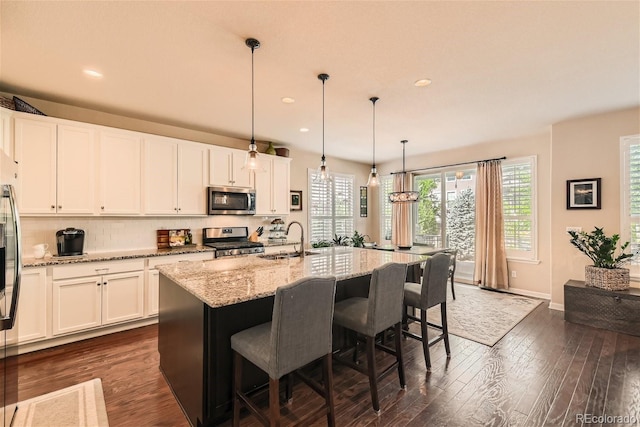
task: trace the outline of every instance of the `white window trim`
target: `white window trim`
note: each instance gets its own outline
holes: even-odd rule
[[[508,165],[529,162],[531,163],[532,171],[532,179],[531,181],[533,186],[531,194],[532,194],[532,243],[533,247],[531,252],[523,251],[510,251],[507,255],[507,260],[512,262],[529,263],[537,264],[540,263],[538,256],[538,207],[537,203],[538,195],[537,166],[537,156],[535,155],[521,157],[502,160],[502,165]]]
[[[620,234],[622,242],[630,241],[631,238],[630,223],[631,225],[630,216],[626,214],[630,211],[630,195],[629,191],[630,179],[630,172],[628,166],[629,149],[631,145],[640,144],[640,134],[625,136],[620,138],[620,178],[621,198],[620,221]],[[640,279],[640,263],[635,263],[628,265],[630,272],[630,277],[636,280]]]

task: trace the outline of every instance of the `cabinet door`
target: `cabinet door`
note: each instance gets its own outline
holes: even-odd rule
[[[233,185],[231,160],[232,162],[232,150],[224,147],[214,147],[209,147],[209,184],[213,186],[229,186]]]
[[[272,204],[275,214],[284,215],[289,215],[290,211],[290,164],[288,160],[276,158],[272,158],[272,189],[271,193],[273,199]]]
[[[99,199],[99,213],[104,214],[141,214],[141,145],[140,138],[132,133],[121,133],[110,131],[101,131],[99,141],[99,181],[100,194]]]
[[[266,159],[262,158],[260,164],[260,170],[255,171],[256,210],[256,215],[273,215],[274,211],[272,203],[271,189],[272,189],[271,179],[272,173],[272,164],[271,159]]]
[[[152,316],[157,315],[159,311],[159,271],[155,269],[150,269],[147,274],[147,315]]]
[[[206,215],[206,187],[207,151],[200,145],[184,143],[178,145],[178,213],[182,215]]]
[[[11,120],[12,111],[0,107],[0,147],[10,158],[15,160],[14,155],[14,149],[13,130]]]
[[[82,278],[66,280],[53,281],[52,306],[52,313],[53,317],[52,328],[53,335],[59,335],[91,328],[97,327],[101,325],[101,290],[103,285],[101,276],[93,276]]]
[[[18,196],[20,214],[46,214],[55,213],[56,209],[56,124],[23,118],[15,118],[15,137],[16,159],[18,163],[18,174],[20,189]]]
[[[236,187],[251,187],[251,183],[250,179],[251,175],[251,171],[244,168],[244,164],[246,155],[246,152],[241,150],[232,150],[232,159],[231,163],[232,171],[233,183],[232,185]]]
[[[104,325],[136,319],[143,317],[144,301],[144,285],[143,272],[131,272],[129,273],[122,273],[103,276],[102,297],[102,324]]]
[[[18,341],[21,343],[47,338],[47,313],[46,268],[38,268],[36,269],[27,269],[23,270],[18,303],[17,320]]]
[[[178,173],[177,167],[178,161],[178,153],[177,144],[172,141],[160,139],[145,139],[144,146],[144,214],[162,215],[175,214],[178,212],[178,187],[177,189]]]
[[[88,128],[75,127],[64,125],[59,125],[57,131],[57,213],[66,215],[87,214],[93,214],[95,209],[95,130]]]

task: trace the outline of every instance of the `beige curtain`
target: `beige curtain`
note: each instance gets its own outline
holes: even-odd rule
[[[475,255],[475,281],[481,286],[496,289],[508,289],[508,275],[506,255],[504,244],[504,233],[502,201],[502,183],[501,162],[496,160],[478,163],[477,170],[476,197],[476,232]]]
[[[401,247],[412,247],[412,234],[411,213],[412,203],[393,203],[392,208],[392,234],[391,243],[396,246]],[[411,176],[407,173],[402,174],[399,173],[394,175],[393,190],[395,193],[403,190],[402,181],[404,178],[404,189],[407,190],[411,188]]]

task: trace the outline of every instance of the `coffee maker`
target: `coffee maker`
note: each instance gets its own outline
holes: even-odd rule
[[[57,231],[56,237],[58,256],[78,256],[83,255],[84,235],[84,231],[80,229],[70,228],[65,228],[67,229]]]

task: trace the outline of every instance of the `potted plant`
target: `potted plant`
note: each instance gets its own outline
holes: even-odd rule
[[[350,238],[352,246],[355,247],[362,248],[364,247],[364,243],[365,239],[369,236],[360,234],[357,230],[355,230],[352,237]]]
[[[593,261],[593,266],[585,266],[585,285],[597,287],[609,290],[624,290],[628,289],[630,280],[628,268],[621,268],[621,265],[628,261],[634,255],[623,252],[629,245],[629,241],[622,244],[620,248],[620,254],[616,256],[616,251],[620,237],[617,233],[609,237],[605,235],[603,228],[596,227],[591,233],[583,232],[568,231],[571,237],[570,243],[586,255]]]

